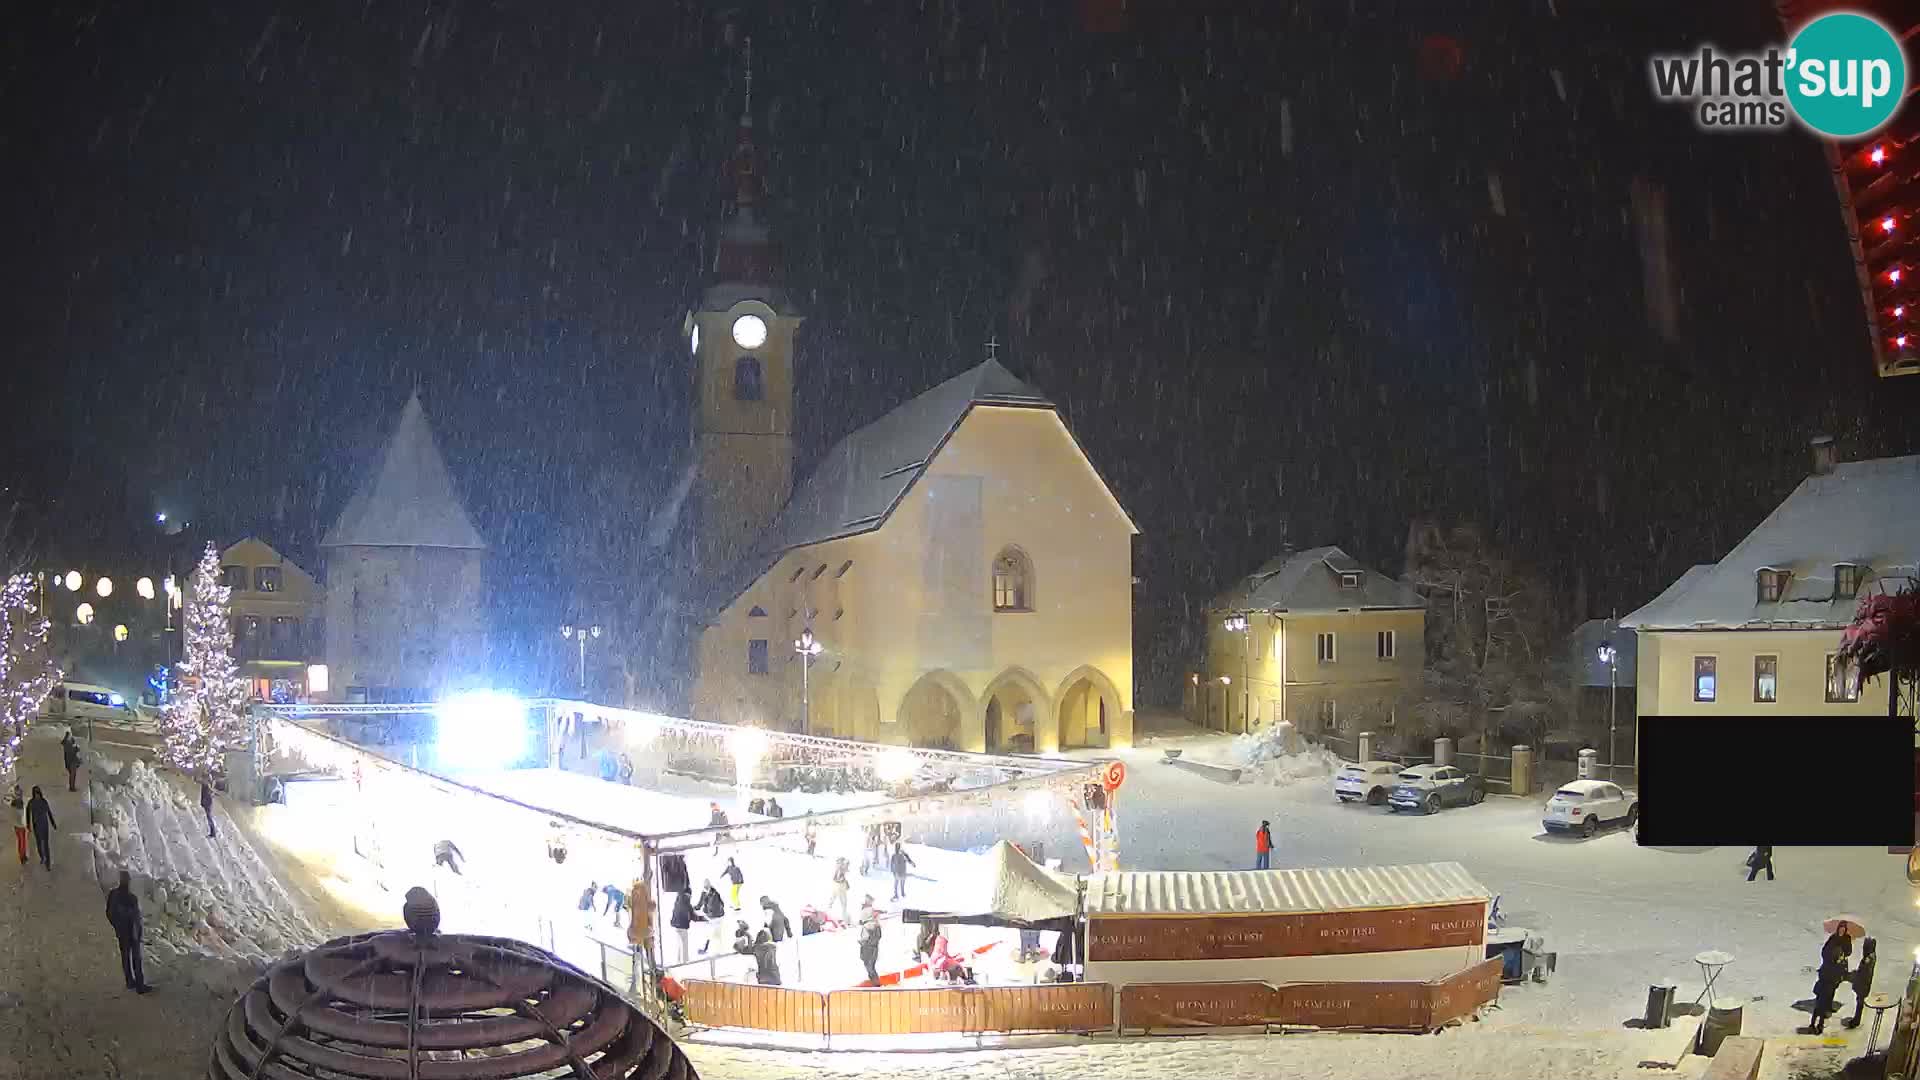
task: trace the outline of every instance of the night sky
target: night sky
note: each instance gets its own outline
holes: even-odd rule
[[[789,278],[809,315],[798,356],[802,467],[840,435],[980,358],[995,335],[1005,364],[1051,394],[1138,524],[1137,658],[1143,700],[1176,698],[1205,598],[1290,543],[1340,543],[1366,562],[1397,571],[1411,515],[1478,518],[1553,575],[1568,620],[1638,607],[1691,563],[1719,558],[1806,473],[1808,437],[1831,431],[1850,456],[1911,452],[1919,380],[1875,380],[1836,199],[1816,144],[1805,135],[1707,135],[1647,92],[1646,55],[1696,46],[1753,47],[1782,36],[1769,3],[1462,2],[1217,4],[1102,0],[742,4],[734,22],[754,39],[755,106]],[[8,379],[7,478],[43,555],[107,561],[139,546],[162,508],[223,544],[251,531],[306,562],[415,384],[493,553],[494,623],[523,686],[544,681],[569,599],[561,537],[606,472],[630,476],[643,505],[612,510],[638,527],[683,458],[690,375],[679,331],[722,207],[739,63],[713,7],[694,3],[195,4],[112,1],[15,10],[0,53],[0,154],[8,164],[0,208],[0,346]],[[1665,194],[1678,322],[1670,338],[1649,318],[1634,183]]]

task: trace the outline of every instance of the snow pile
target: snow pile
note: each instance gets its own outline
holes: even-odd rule
[[[141,760],[124,767],[104,761],[97,763],[89,790],[96,824],[81,838],[96,850],[95,869],[103,889],[115,885],[119,869],[129,870],[141,901],[148,947],[256,966],[321,942],[323,934],[303,916],[263,859],[225,816],[216,812],[220,836],[208,839],[201,807],[181,789]]]
[[[1275,724],[1253,733],[1237,736],[1230,745],[1229,759],[1243,768],[1242,783],[1256,783],[1276,786],[1331,778],[1343,765],[1342,758],[1325,747],[1302,742],[1292,730]],[[1289,748],[1289,735],[1294,746]]]

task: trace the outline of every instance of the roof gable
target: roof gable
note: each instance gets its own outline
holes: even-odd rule
[[[1920,455],[1839,464],[1831,473],[1811,475],[1719,562],[1694,567],[1653,601],[1621,621],[1624,627],[1647,630],[1738,628],[1839,628],[1851,621],[1858,600],[1834,595],[1834,565],[1853,564],[1865,567],[1862,595],[1876,590],[1875,579],[1904,579],[1920,571]],[[1763,569],[1788,570],[1792,576],[1781,601],[1760,601],[1757,573]]]
[[[355,546],[482,549],[486,547],[455,492],[448,470],[439,452],[416,392],[409,400],[375,470],[347,504],[338,521],[322,542],[324,548]]]
[[[275,565],[290,571],[310,584],[318,584],[311,574],[264,541],[254,536],[248,536],[223,549],[220,554],[221,564],[226,565],[244,559],[247,566],[260,566]]]
[[[1266,610],[1296,612],[1329,612],[1359,609],[1424,609],[1426,603],[1412,586],[1364,567],[1338,546],[1326,546],[1281,554],[1214,600],[1214,610]],[[1340,584],[1342,574],[1360,574],[1360,587],[1347,589]]]

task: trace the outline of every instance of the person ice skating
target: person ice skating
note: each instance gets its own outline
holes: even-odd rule
[[[12,811],[17,850],[20,864],[24,866],[28,861],[27,835],[28,831],[27,802],[21,786],[16,784],[10,797],[8,804]]]
[[[723,871],[723,876],[730,882],[731,908],[736,911],[741,910],[740,894],[744,881],[744,874],[733,858],[729,856],[727,865]]]
[[[901,900],[906,896],[907,869],[916,864],[904,850],[903,844],[896,842],[890,862],[894,883],[893,900]]]
[[[1768,881],[1774,880],[1774,871],[1772,857],[1773,848],[1769,845],[1757,845],[1746,861],[1750,871],[1747,881],[1753,882],[1762,869],[1766,871]]]
[[[1857,1027],[1860,1023],[1866,999],[1871,995],[1877,959],[1877,940],[1869,936],[1862,944],[1862,955],[1859,963],[1851,974],[1850,979],[1856,998],[1856,1007],[1853,1016],[1843,1023],[1849,1028]]]
[[[621,890],[614,884],[610,882],[600,890],[605,898],[606,906],[603,914],[611,916],[614,927],[619,927],[621,923],[620,915],[628,910],[628,894]]]
[[[832,886],[829,908],[837,908],[840,922],[846,924],[852,921],[849,909],[850,886],[849,877],[849,863],[846,857],[838,857],[832,877]]]
[[[148,993],[151,988],[145,983],[142,950],[143,922],[138,899],[131,889],[131,877],[129,871],[123,869],[119,871],[117,887],[109,892],[106,899],[106,916],[116,935],[126,988],[142,994]]]
[[[595,881],[588,885],[581,895],[577,904],[577,908],[584,916],[583,923],[588,929],[592,928],[597,896],[599,892],[599,884]]]
[[[777,949],[768,930],[762,929],[744,951],[753,957],[756,963],[756,982],[761,985],[778,987],[782,985],[780,973],[777,962]]]
[[[761,896],[759,903],[766,916],[766,926],[774,943],[780,943],[792,936],[791,922],[779,905],[769,897]]]
[[[694,917],[691,891],[682,891],[676,893],[669,924],[675,932],[679,946],[678,963],[686,963],[689,959],[689,930]]]
[[[778,801],[777,796],[768,800],[765,811],[766,815],[775,819],[784,819],[784,811]]]
[[[36,851],[44,868],[51,871],[50,840],[50,830],[58,827],[50,806],[39,786],[34,786],[26,808],[26,815],[29,827],[33,835]]]
[[[751,955],[753,951],[753,933],[745,920],[738,920],[735,925],[732,942],[732,948],[735,953],[746,955]]]
[[[717,802],[710,802],[710,827],[721,827],[729,824],[727,816]]]
[[[81,763],[81,753],[77,742],[70,729],[62,741],[63,758],[69,784],[69,792],[77,792],[77,773]]]
[[[436,866],[444,865],[458,876],[463,876],[460,863],[464,860],[464,855],[457,846],[449,840],[440,840],[434,844],[434,862]]]
[[[207,781],[202,780],[200,786],[200,801],[206,819],[208,831],[207,838],[216,838],[216,832],[213,814],[214,798],[213,791]]]
[[[1255,836],[1255,860],[1254,869],[1259,870],[1265,870],[1270,868],[1270,856],[1272,849],[1272,840],[1269,821],[1263,819]]]
[[[704,883],[704,889],[696,906],[698,914],[709,923],[709,941],[700,950],[700,955],[706,955],[710,948],[724,949],[728,940],[728,933],[725,923],[726,905],[721,895],[710,880]]]
[[[938,924],[930,920],[922,923],[921,928],[916,940],[912,955],[914,960],[918,962],[932,953],[933,944],[939,935],[940,928]]]
[[[805,845],[806,854],[809,858],[814,856],[817,839],[817,833],[813,823],[810,819],[804,829],[803,834]]]
[[[620,755],[620,777],[621,783],[630,786],[632,785],[635,768],[632,758],[627,754]]]
[[[762,797],[756,797],[749,801],[747,811],[750,815],[765,816],[766,800]]]
[[[881,982],[877,966],[882,931],[879,913],[870,894],[864,898],[860,914],[859,954],[867,972],[869,980],[876,986]]]
[[[953,950],[948,935],[942,931],[934,938],[927,969],[937,979],[972,985],[975,980],[972,972]]]

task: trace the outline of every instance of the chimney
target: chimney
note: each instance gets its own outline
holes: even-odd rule
[[[1832,436],[1820,435],[1811,440],[1811,446],[1813,462],[1813,474],[1818,475],[1827,475],[1833,473],[1838,463],[1837,450]]]

